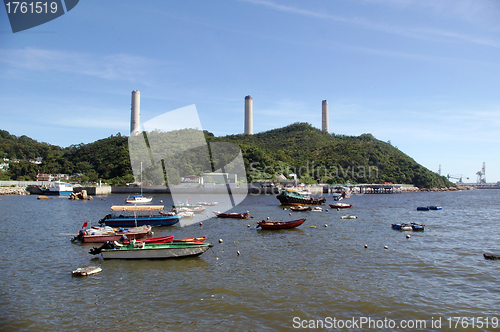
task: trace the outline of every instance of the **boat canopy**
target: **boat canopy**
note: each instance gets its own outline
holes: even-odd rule
[[[111,209],[113,211],[159,211],[164,209],[164,205],[151,205],[131,206],[121,206],[115,205],[117,206],[112,206]]]

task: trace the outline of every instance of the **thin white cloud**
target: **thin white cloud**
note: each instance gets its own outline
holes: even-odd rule
[[[463,41],[493,47],[500,48],[500,43],[498,40],[475,35],[458,33],[453,31],[448,31],[440,29],[434,29],[415,27],[400,26],[383,23],[377,23],[366,19],[362,17],[349,17],[334,15],[324,12],[315,11],[286,5],[278,4],[274,2],[265,0],[240,0],[242,1],[271,8],[278,11],[285,12],[308,17],[338,22],[356,26],[372,30],[408,37],[419,39],[442,40],[452,42]],[[406,5],[414,4],[416,2],[410,1],[402,1]],[[478,16],[486,11],[482,11],[475,16]],[[396,1],[396,3],[401,3],[401,1]],[[393,0],[388,2],[394,3]],[[464,13],[467,10],[463,9]],[[440,11],[444,11],[442,8]]]
[[[98,56],[94,54],[58,50],[44,49],[28,47],[23,49],[0,49],[0,62],[8,66],[11,73],[14,73],[13,69],[24,72],[50,72],[69,73],[95,77],[110,80],[121,80],[133,82],[142,81],[146,84],[149,79],[151,72],[155,72],[154,68],[165,63],[144,57],[127,54],[115,54],[104,56]]]

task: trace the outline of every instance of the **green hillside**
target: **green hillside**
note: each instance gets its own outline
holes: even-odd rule
[[[378,183],[387,182],[407,184],[413,184],[419,187],[445,187],[454,185],[444,177],[430,171],[396,148],[389,144],[376,139],[370,134],[355,136],[336,135],[323,132],[307,123],[296,123],[288,126],[253,135],[232,135],[217,139],[238,143],[242,149],[249,177],[260,176],[264,171],[271,176],[277,171],[286,170],[295,171],[302,179],[311,181],[320,178],[322,182],[333,183]]]
[[[228,142],[237,144],[241,149],[247,173],[247,181],[264,180],[274,180],[281,174],[288,177],[291,172],[297,174],[301,182],[312,183],[320,181],[324,183],[378,183],[387,182],[411,184],[420,187],[444,187],[453,185],[444,177],[430,171],[419,164],[396,148],[367,134],[356,136],[332,135],[321,131],[306,123],[296,123],[288,126],[253,135],[233,135],[222,137],[217,137],[205,131],[205,137],[208,142]],[[117,185],[134,181],[128,150],[128,137],[119,134],[87,144],[81,144],[63,148],[45,143],[40,143],[25,136],[17,137],[5,131],[0,131],[0,157],[11,159],[10,168],[0,172],[0,180],[34,180],[37,173],[49,173],[80,174],[78,180],[95,182],[101,179],[109,183]],[[177,180],[188,173],[199,175],[212,169],[203,161],[202,154],[203,150],[195,149],[168,161],[165,166],[178,169]],[[216,169],[236,156],[234,149],[227,149],[216,160],[212,160]],[[151,133],[150,140],[166,140],[160,133]],[[43,161],[40,165],[29,161],[42,156]],[[173,136],[184,137],[176,134]]]

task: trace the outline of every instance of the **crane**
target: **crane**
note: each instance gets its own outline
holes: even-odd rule
[[[485,172],[485,162],[483,162],[483,166],[481,170],[476,173],[477,177],[477,183],[486,183]]]
[[[458,180],[457,184],[462,184],[463,182],[462,180],[463,176],[462,174],[454,175],[452,175],[448,174],[447,176],[448,180],[453,179]],[[469,179],[468,177],[465,179]]]

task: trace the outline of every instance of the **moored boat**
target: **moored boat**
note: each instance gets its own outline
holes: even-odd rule
[[[142,195],[142,193],[138,195],[130,195],[125,201],[130,204],[140,204],[149,203],[152,201],[153,197],[146,197]]]
[[[299,219],[295,220],[282,222],[283,221],[275,221],[263,220],[257,223],[257,228],[261,227],[260,228],[268,230],[273,230],[286,229],[293,228],[299,226],[304,223],[306,219],[304,217],[303,219]]]
[[[354,205],[352,204],[340,203],[337,203],[333,204],[329,204],[330,207],[336,209],[350,208]]]
[[[172,242],[174,238],[173,234],[168,236],[156,237],[147,238],[143,238],[135,241],[138,242],[142,242],[148,244],[155,244]],[[127,245],[131,243],[129,242],[132,241],[128,239],[124,241],[121,241],[122,243]]]
[[[485,259],[494,260],[500,260],[500,256],[499,254],[485,253],[483,255]]]
[[[43,195],[57,195],[64,196],[69,195],[73,193],[73,187],[71,184],[60,181],[53,181],[48,185],[44,185],[39,188]]]
[[[346,216],[341,216],[341,219],[357,219],[357,216],[345,215]]]
[[[430,210],[429,207],[425,206],[426,207],[417,207],[417,211],[428,211]]]
[[[158,214],[154,214],[153,211],[162,211],[164,207],[163,205],[140,205],[138,206],[112,206],[111,210],[115,212],[117,211],[130,212],[130,214],[109,214],[99,221],[100,224],[104,224],[108,226],[121,227],[129,227],[146,225],[157,226],[168,226],[179,222],[181,216],[175,214],[171,215]],[[138,214],[139,212],[145,213],[147,214]]]
[[[412,222],[410,223],[396,223],[391,225],[392,228],[396,230],[407,231],[424,231],[425,227],[425,225]]]
[[[303,206],[299,205],[297,206],[292,206],[291,205],[290,210],[295,211],[311,211],[312,207],[310,206]]]
[[[218,202],[198,202],[199,205],[206,206],[217,206],[218,204]]]
[[[218,211],[213,211],[213,212],[217,217],[222,218],[229,218],[244,219],[248,218],[250,215],[249,211],[248,211],[244,213],[222,213]]]
[[[147,225],[142,226],[129,228],[120,228],[116,229],[109,226],[92,226],[89,228],[80,230],[77,236],[71,239],[72,242],[79,241],[83,243],[102,243],[108,241],[119,241],[124,235],[128,240],[135,239],[141,239],[151,234],[151,226]]]
[[[281,192],[275,197],[280,201],[281,205],[320,205],[325,203],[326,199],[323,197],[316,199],[312,197],[310,193],[306,192],[300,192],[292,190],[281,190]]]
[[[207,238],[206,236],[202,236],[198,237],[186,238],[177,239],[173,239],[173,242],[182,242],[187,243],[185,242],[194,243],[204,243]]]
[[[162,259],[188,257],[200,255],[214,245],[207,243],[171,243],[147,244],[134,241],[127,245],[121,245],[115,241],[115,242],[108,241],[99,248],[92,248],[89,253],[95,255],[100,254],[103,259]]]

